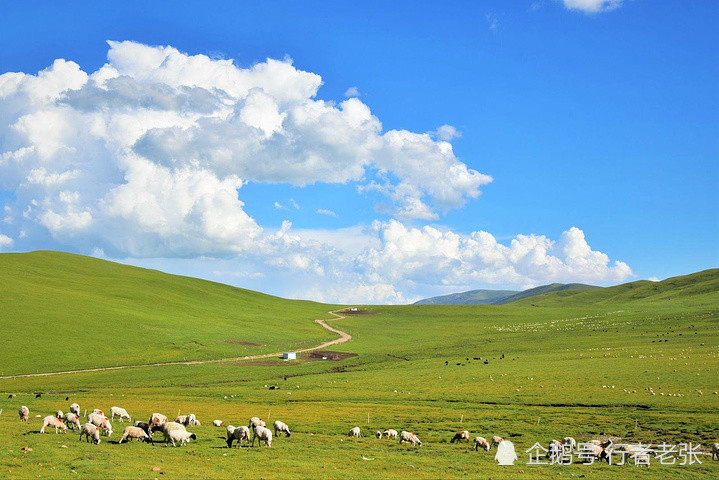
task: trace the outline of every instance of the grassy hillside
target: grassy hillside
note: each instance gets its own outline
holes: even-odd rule
[[[420,300],[414,303],[416,305],[469,305],[492,304],[497,303],[498,301],[520,292],[512,290],[483,290],[481,289],[429,298]]]
[[[712,305],[716,304],[719,287],[719,269],[710,269],[688,275],[675,277],[659,282],[653,282],[644,280],[601,289],[561,291],[548,293],[543,295],[530,298],[517,303],[522,305],[545,306],[564,306],[636,303],[642,305],[670,300],[675,306],[701,304]]]
[[[505,305],[453,306],[369,306],[331,325],[353,334],[352,340],[333,349],[357,355],[327,362],[304,355],[289,363],[277,359],[184,366],[168,366],[44,377],[0,379],[0,424],[4,448],[0,450],[0,470],[7,478],[161,478],[227,478],[229,470],[247,478],[308,478],[361,479],[371,475],[386,478],[570,478],[713,479],[719,477],[719,464],[702,455],[702,465],[661,465],[653,458],[651,467],[606,465],[530,466],[525,451],[535,443],[571,435],[579,441],[609,437],[621,442],[665,443],[694,442],[706,447],[719,439],[717,379],[719,372],[719,293],[716,270],[654,283],[637,282],[612,289],[556,292]],[[181,448],[140,444],[116,445],[122,425],[115,422],[115,434],[96,446],[78,442],[76,435],[39,435],[40,418],[75,401],[87,409],[123,406],[134,417],[143,419],[156,410],[169,415],[194,412],[204,424],[193,429],[199,440]],[[243,426],[252,415],[288,423],[294,435],[276,439],[271,448],[224,449],[224,430],[211,427],[213,418]],[[487,438],[498,434],[513,441],[520,460],[512,467],[499,467],[493,460],[494,451],[475,453],[465,444],[450,444],[453,432],[462,428]],[[371,437],[375,430],[388,428],[417,432],[425,445],[415,448]],[[30,423],[19,424],[15,412],[23,403],[31,409]],[[346,432],[355,425],[363,428],[363,439],[347,439]],[[258,301],[244,315],[249,318],[266,303]],[[306,323],[294,319],[285,337]],[[257,299],[266,297],[243,291],[232,294]],[[219,296],[215,308],[222,309],[228,299]],[[35,314],[26,309],[16,318],[25,319]],[[267,302],[294,305],[269,296]]]
[[[174,275],[61,252],[40,251],[28,253],[0,253],[0,329],[10,333],[0,340],[0,374],[11,374],[190,359],[219,358],[299,348],[316,344],[335,336],[313,323],[313,319],[325,317],[330,306],[304,301],[292,301],[202,280]]]

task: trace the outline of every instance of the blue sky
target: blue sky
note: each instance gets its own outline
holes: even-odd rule
[[[604,285],[643,278],[663,278],[718,266],[719,260],[719,100],[717,96],[719,9],[715,1],[675,2],[574,0],[519,2],[175,2],[73,3],[71,8],[48,1],[0,5],[0,73],[23,72],[29,76],[0,85],[0,117],[9,127],[0,133],[0,197],[6,212],[0,227],[0,249],[15,252],[49,247],[190,274],[282,295],[333,301],[401,301],[470,288],[519,288],[554,281],[582,281]],[[116,76],[132,78],[132,85],[101,87],[105,100],[87,97],[91,82],[60,65],[48,76],[66,79],[41,85],[30,78],[63,58],[90,75],[108,62],[108,40],[130,41],[147,48],[170,46],[184,59],[203,54],[214,60],[231,59],[239,72],[270,59],[292,61],[293,69],[309,74],[272,91],[276,72],[252,81],[280,107],[274,131],[253,139],[267,146],[280,133],[303,163],[273,168],[272,163],[290,153],[272,145],[260,156],[219,164],[220,146],[201,143],[212,134],[221,145],[246,135],[228,125],[199,131],[181,161],[168,154],[183,136],[109,138],[108,129],[126,116],[145,119],[144,105],[108,103],[89,114],[82,101],[105,102],[121,88],[146,96],[158,84],[177,98],[193,86],[196,103],[226,86],[202,83],[194,70],[150,75],[151,63],[128,64],[146,51],[117,46]],[[349,123],[349,107],[368,108],[379,127],[364,122],[361,132],[341,129],[332,122],[307,126],[286,123],[299,102],[334,101],[332,114]],[[191,197],[206,189],[233,191],[228,175],[237,175],[239,205],[226,198]],[[58,125],[73,126],[43,154],[39,145]],[[289,106],[280,98],[301,87],[311,93]],[[80,134],[99,122],[106,122],[102,135],[80,139]],[[178,110],[174,125],[190,129],[191,114]],[[407,132],[393,151],[385,134],[390,131]],[[158,114],[143,133],[169,127]],[[247,91],[235,93],[235,112],[248,103]],[[154,185],[165,182],[149,200],[133,202]],[[34,145],[36,158],[21,158],[16,152]],[[356,103],[343,108],[350,87],[358,92]],[[480,231],[488,233],[500,246],[476,240]],[[183,185],[175,195],[162,196],[168,185]],[[452,154],[438,152],[443,142],[451,142]],[[82,160],[67,155],[82,149]],[[192,162],[210,156],[208,165]],[[333,132],[344,141],[334,146]]]

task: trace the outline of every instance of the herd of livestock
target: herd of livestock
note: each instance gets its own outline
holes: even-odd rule
[[[47,427],[54,428],[56,433],[70,429],[80,432],[80,441],[85,440],[97,444],[101,442],[101,432],[109,437],[113,433],[111,422],[117,417],[120,422],[131,421],[131,417],[124,408],[112,406],[109,418],[99,408],[86,415],[87,423],[81,424],[80,404],[73,403],[66,414],[59,410],[54,414],[44,417],[40,433],[44,433]],[[198,426],[200,422],[194,414],[178,415],[173,421],[169,421],[167,416],[159,413],[152,413],[147,422],[135,420],[134,425],[125,427],[118,443],[122,443],[133,439],[153,443],[153,433],[162,432],[165,443],[170,443],[174,446],[182,446],[197,438],[196,434],[187,431],[186,427]],[[235,427],[231,425],[226,427],[226,442],[229,449],[236,440],[238,448],[245,442],[254,446],[255,440],[259,440],[259,446],[263,443],[268,447],[272,446],[273,431],[267,428],[265,422],[257,417],[251,417],[248,426]],[[605,460],[609,461],[611,440],[591,440],[581,445],[584,455],[600,461]],[[398,440],[400,444],[408,443],[414,446],[421,446],[422,442],[415,433],[390,429],[375,432],[376,439],[384,438]],[[546,456],[558,458],[566,452],[576,450],[578,444],[573,437],[564,437],[562,441],[552,440],[548,446]],[[498,451],[505,444],[511,448],[511,455],[516,459],[512,444],[499,436],[493,436],[490,441],[479,435],[473,439],[474,451],[488,451],[496,444]],[[275,437],[280,434],[290,437],[291,433],[287,424],[278,420],[273,423]],[[461,442],[469,443],[471,436],[469,430],[462,430],[455,433],[450,443]],[[28,421],[30,413],[26,405],[19,408],[20,421]],[[362,438],[361,428],[355,427],[348,432],[348,437]],[[719,444],[713,444],[711,454],[713,458],[719,459]],[[213,420],[214,427],[221,427],[226,424],[221,420]],[[641,452],[627,451],[630,456]]]

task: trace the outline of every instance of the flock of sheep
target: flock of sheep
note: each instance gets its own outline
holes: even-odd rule
[[[76,403],[72,403],[68,414],[58,410],[55,414],[44,417],[40,433],[44,433],[47,427],[54,428],[56,434],[60,431],[66,433],[68,429],[80,431],[80,442],[85,438],[87,442],[101,443],[101,432],[109,437],[113,433],[111,422],[117,416],[122,423],[125,419],[131,422],[131,418],[125,409],[112,406],[109,419],[101,409],[95,409],[86,416],[87,422],[81,425],[80,420],[80,406]],[[165,443],[170,443],[174,446],[182,446],[197,438],[196,434],[187,431],[186,427],[200,425],[194,414],[184,415],[178,415],[174,421],[168,421],[167,416],[159,413],[153,413],[149,418],[148,422],[136,421],[133,426],[126,426],[118,443],[133,439],[153,443],[153,433],[162,432]],[[235,440],[239,448],[244,440],[254,446],[256,438],[261,447],[263,441],[266,446],[271,447],[273,435],[272,431],[266,427],[265,422],[257,417],[251,417],[248,426],[235,427],[231,425],[226,428],[227,436],[226,443],[230,449]],[[280,421],[274,421],[274,436],[284,433],[288,438],[291,434],[288,426]],[[21,406],[18,413],[21,421],[28,421],[30,413],[26,406]],[[213,425],[218,428],[224,425],[223,420],[214,420]]]
[[[101,443],[101,431],[108,437],[113,434],[111,422],[118,416],[120,422],[131,421],[131,417],[124,408],[112,406],[109,419],[101,409],[95,409],[86,416],[88,422],[80,424],[80,404],[72,403],[68,414],[58,410],[55,414],[44,417],[40,433],[44,433],[47,427],[66,433],[68,428],[80,431],[80,442],[84,437],[87,442]],[[118,443],[134,439],[151,443],[155,432],[162,432],[165,443],[170,443],[174,446],[182,446],[197,438],[196,434],[187,431],[186,427],[201,425],[194,414],[178,415],[172,423],[164,414],[152,413],[147,422],[136,421],[133,426],[126,426]],[[272,446],[273,433],[259,417],[251,417],[248,426],[235,427],[229,424],[226,429],[226,442],[229,449],[236,440],[238,449],[245,442],[254,446],[255,440],[259,440],[259,447],[264,443],[268,447]],[[593,456],[598,460],[609,460],[611,440],[591,440],[582,446],[584,455]],[[415,433],[390,429],[375,432],[376,439],[384,438],[398,440],[400,444],[408,443],[414,446],[421,446],[422,442]],[[562,441],[552,440],[548,445],[546,457],[560,458],[564,453],[576,450],[578,444],[573,437],[565,437]],[[488,451],[495,445],[499,448],[504,442],[510,447],[515,460],[516,459],[511,442],[505,442],[501,436],[493,436],[490,441],[477,435],[472,442],[475,451],[483,450]],[[291,434],[289,427],[281,421],[274,421],[274,436],[284,433],[288,438]],[[469,430],[462,430],[455,433],[450,442],[469,442],[471,437]],[[30,413],[26,406],[21,406],[18,413],[21,421],[28,421]],[[348,433],[348,437],[362,438],[361,427],[354,427]],[[719,443],[712,445],[711,456],[719,460]],[[211,423],[216,427],[225,426],[223,420],[215,420]],[[641,453],[626,450],[629,455]],[[631,444],[620,448],[631,449]]]

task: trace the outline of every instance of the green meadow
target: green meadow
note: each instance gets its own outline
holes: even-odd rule
[[[604,289],[554,292],[505,305],[449,306],[358,306],[358,312],[333,321],[328,312],[346,307],[283,299],[214,283],[57,252],[0,255],[0,322],[3,332],[0,363],[3,376],[21,374],[187,360],[229,359],[205,364],[156,366],[45,376],[0,379],[0,474],[4,478],[570,478],[718,478],[719,462],[701,454],[701,465],[631,465],[528,465],[527,448],[569,435],[580,441],[604,437],[630,443],[699,443],[704,453],[719,437],[719,269],[658,282],[637,282]],[[185,447],[167,447],[162,442],[118,444],[124,423],[113,422],[114,434],[97,445],[79,442],[77,433],[40,435],[41,417],[67,408],[76,401],[83,409],[125,407],[134,418],[145,420],[152,413],[195,413],[203,425],[190,428],[199,438]],[[294,434],[275,439],[271,448],[226,448],[224,428],[214,428],[211,420],[220,419],[231,425],[246,425],[250,416],[286,422]],[[242,361],[230,358],[306,348],[337,337],[313,322],[317,317],[352,335],[352,340],[328,349],[349,354],[338,361],[305,354],[287,363],[278,358]],[[519,459],[513,466],[499,466],[494,460],[494,451],[477,453],[466,444],[449,443],[454,432],[461,429],[488,438],[497,434],[514,443]],[[390,428],[415,432],[424,444],[419,448],[373,437],[375,431]],[[30,422],[20,423],[16,413],[21,404],[30,407]],[[353,426],[362,428],[363,439],[346,438]]]

